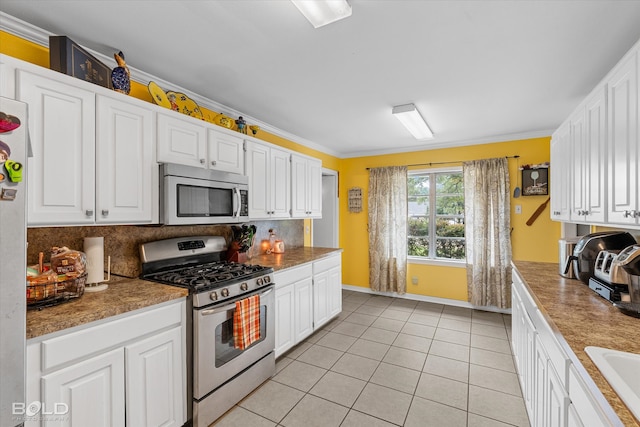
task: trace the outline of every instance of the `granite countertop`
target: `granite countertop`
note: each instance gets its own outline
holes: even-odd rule
[[[318,260],[320,259],[344,251],[338,248],[304,247],[294,247],[292,248],[287,248],[283,254],[264,254],[256,256],[246,262],[248,264],[265,266],[274,268],[274,271],[282,270]]]
[[[111,276],[108,289],[98,292],[85,292],[81,297],[55,306],[40,309],[27,309],[26,322],[26,338],[30,339],[117,315],[169,301],[186,297],[189,293],[186,289],[143,280]],[[144,287],[144,292],[140,291]]]
[[[172,300],[186,297],[189,293],[186,289],[143,280],[112,276],[107,290],[93,293],[86,292],[80,298],[55,306],[47,307],[40,310],[28,309],[26,317],[26,338],[30,339],[121,314]],[[255,257],[245,263],[270,267],[276,271],[315,261],[333,254],[342,252],[342,249],[330,248],[295,247],[286,249],[284,254],[264,254]],[[145,292],[140,292],[141,287],[145,288]]]
[[[585,346],[595,346],[633,353],[640,354],[640,319],[622,314],[619,310],[580,281],[561,277],[558,273],[559,264],[534,262],[514,261],[514,266],[524,280],[545,318],[558,335],[559,342],[571,350],[596,384],[625,426],[640,426],[640,421],[636,420],[603,376],[584,350]]]

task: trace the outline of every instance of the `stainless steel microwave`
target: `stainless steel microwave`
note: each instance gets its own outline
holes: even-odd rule
[[[236,223],[248,221],[248,177],[242,175],[175,164],[161,164],[160,169],[160,195],[161,199],[160,208],[160,218],[162,223],[169,225],[182,225]]]

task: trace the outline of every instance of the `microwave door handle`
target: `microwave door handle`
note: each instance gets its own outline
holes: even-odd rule
[[[240,189],[237,187],[236,186],[234,190],[236,194],[236,202],[237,208],[236,212],[234,216],[237,218],[240,218],[241,210],[242,209],[241,196]]]

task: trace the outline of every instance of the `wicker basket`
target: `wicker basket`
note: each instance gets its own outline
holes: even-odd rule
[[[30,284],[28,282],[26,290],[27,306],[38,307],[58,304],[73,298],[77,298],[83,295],[87,278],[87,273],[76,278],[62,281],[51,281],[44,283]]]

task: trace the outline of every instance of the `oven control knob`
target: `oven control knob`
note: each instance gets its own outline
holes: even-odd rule
[[[222,297],[228,297],[229,295],[229,290],[226,288],[225,288],[221,290],[221,293]]]
[[[256,282],[257,284],[257,286],[262,286],[263,284],[263,279],[261,278],[257,278]]]
[[[247,291],[248,287],[248,284],[245,282],[244,282],[240,284],[240,287],[241,291]]]
[[[264,279],[263,278],[265,284],[267,284],[271,282],[271,280],[269,276],[265,276]]]
[[[215,291],[210,293],[210,299],[214,301],[216,301],[218,298],[218,296],[216,292]]]

